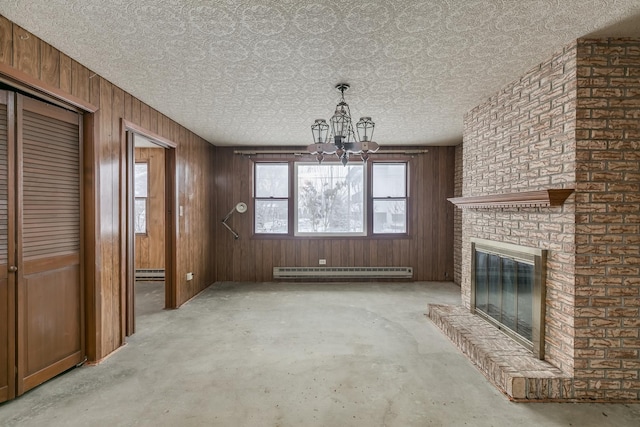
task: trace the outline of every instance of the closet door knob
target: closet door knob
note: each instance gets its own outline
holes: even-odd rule
[[[17,272],[18,268],[15,266],[9,266],[9,269],[8,267],[9,272]]]

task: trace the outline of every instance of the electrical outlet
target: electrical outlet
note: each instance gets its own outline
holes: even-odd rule
[[[189,281],[193,279],[193,274],[194,273],[190,272],[186,274],[186,280]]]
[[[326,265],[326,259],[319,259],[319,265]]]

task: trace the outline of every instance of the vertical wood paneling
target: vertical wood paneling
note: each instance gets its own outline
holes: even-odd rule
[[[378,255],[378,252],[379,240],[375,239],[377,240],[371,240],[369,243],[369,250],[370,262],[374,262],[376,263],[371,265],[374,265],[383,266],[384,259],[381,260]]]
[[[35,78],[39,78],[40,70],[39,39],[22,28],[14,24],[13,27],[13,41],[14,45],[13,52],[13,66],[19,70]]]
[[[149,106],[143,103],[141,103],[140,108],[140,123],[141,127],[151,130],[150,125],[150,110]]]
[[[251,264],[253,281],[259,282],[265,280],[262,276],[262,267],[264,262],[263,253],[263,248],[262,241],[255,242],[253,246],[254,253],[253,254],[253,259]],[[214,257],[211,258],[214,259]]]
[[[40,78],[45,83],[58,88],[60,87],[61,72],[60,65],[60,52],[48,44],[42,41],[39,41],[40,64],[41,64]]]
[[[337,266],[344,262],[349,262],[348,258],[347,260],[343,259],[343,255],[340,248],[340,240],[331,240],[329,247],[330,255],[326,261],[331,265]]]
[[[354,265],[361,266],[366,265],[365,262],[363,251],[363,241],[361,240],[352,240],[353,245],[353,249]],[[313,261],[313,258],[311,258],[311,261]]]
[[[75,61],[71,60],[71,72],[72,76],[71,81],[71,90],[76,96],[83,97],[88,97],[88,101],[95,105],[100,105],[101,85],[102,78],[98,76],[89,79],[89,70],[79,65]],[[99,115],[97,115],[99,121]]]
[[[71,74],[72,78],[71,83],[71,94],[85,100],[90,100],[91,97],[90,92],[90,77],[91,75],[88,69],[75,61],[72,61],[71,66]],[[94,80],[102,81],[102,79],[96,76]],[[102,110],[102,105],[100,105],[100,106]]]
[[[178,204],[183,210],[179,213],[178,234],[180,241],[189,241],[189,236],[187,232],[190,212],[190,208],[187,204],[185,187],[187,183],[186,175],[187,171],[186,163],[189,156],[188,144],[180,149],[177,161],[177,168],[178,196]],[[185,288],[189,286],[185,278],[188,262],[187,253],[180,247],[177,253],[177,260],[178,270],[177,274],[178,280],[178,301],[184,300],[186,292]],[[145,113],[149,127],[151,123],[151,111]]]
[[[402,240],[401,242],[400,240],[401,246],[400,253],[402,261],[403,260],[411,259],[410,258],[411,255],[410,248],[411,241],[407,240]]]
[[[316,264],[320,258],[319,249],[319,243],[320,241],[316,239],[312,239],[314,240],[308,240],[309,244],[309,248],[308,257],[309,262],[314,264],[310,264],[310,266]],[[303,265],[302,263],[299,265]],[[314,262],[315,259],[315,263]]]
[[[0,62],[7,65],[13,65],[13,23],[4,17],[0,15]]]
[[[58,81],[59,79],[59,88],[66,92],[71,93],[72,83],[72,59],[63,53],[59,53],[59,72],[60,70]]]
[[[348,254],[348,258],[347,262],[352,265],[354,265],[354,254],[352,250],[350,250],[350,244],[351,240],[345,239],[341,240],[340,239],[339,253],[344,256],[346,254]]]
[[[96,128],[84,130],[96,136],[90,147],[85,147],[85,193],[92,199],[85,202],[87,215],[92,217],[91,225],[96,229],[86,234],[93,237],[87,244],[87,251],[93,254],[95,261],[86,276],[92,279],[86,283],[87,318],[87,354],[91,360],[99,360],[121,345],[122,280],[124,267],[120,263],[121,233],[120,192],[121,182],[120,121],[123,117],[176,143],[178,176],[177,183],[181,203],[185,208],[185,217],[181,218],[177,247],[179,276],[178,291],[178,306],[214,281],[216,268],[213,264],[215,221],[211,220],[211,209],[219,205],[215,200],[215,179],[211,173],[215,150],[213,146],[105,80],[71,58],[63,54],[0,15],[0,61],[39,79],[45,87],[57,87],[70,94],[99,107],[98,112],[85,120]],[[186,271],[194,271],[194,280],[188,283],[184,279]],[[189,171],[189,180],[184,174]]]
[[[280,262],[282,257],[281,252],[282,241],[280,240],[273,240],[271,243],[271,254],[272,266],[276,265],[278,264],[275,264]],[[234,275],[237,272],[233,271]]]
[[[295,265],[302,265],[304,261],[305,262],[310,259],[309,254],[309,248],[310,244],[308,239],[301,241],[297,252],[296,253]],[[293,245],[290,246],[294,247]]]
[[[133,97],[128,93],[124,93],[124,111],[123,118],[124,118],[129,121],[132,121],[132,117],[133,113],[132,110],[133,106],[132,105],[132,101]]]
[[[133,123],[141,123],[140,115],[141,107],[141,101],[134,97],[132,97],[132,113],[130,119]]]
[[[263,258],[262,269],[258,275],[261,279],[261,281],[268,281],[270,276],[269,271],[272,267],[273,263],[274,241],[270,240],[261,241],[263,249]],[[233,277],[233,271],[222,271],[229,275],[224,277]],[[216,254],[216,263],[218,259],[218,254]],[[259,268],[259,265],[256,265],[256,268]]]
[[[288,245],[284,242],[280,241],[279,244],[280,253],[278,258],[281,262],[286,264],[284,265],[291,265],[290,262],[287,257],[287,253],[288,253],[287,249],[289,245]],[[273,255],[278,256],[278,253]]]
[[[430,186],[426,186],[419,181],[424,175],[425,183],[429,182],[421,162],[413,162],[410,164],[409,173],[409,178],[410,184],[409,188],[411,196],[410,205],[410,218],[420,218],[425,219],[418,221],[413,220],[408,224],[409,230],[417,237],[411,241],[411,253],[413,257],[417,262],[414,266],[414,275],[418,277],[425,277],[425,271],[424,264],[429,260],[425,256],[424,249],[433,244],[425,234],[425,220],[431,220],[432,218],[428,213],[422,210],[429,207],[428,195]]]
[[[158,131],[158,112],[155,110],[151,109],[149,113],[149,128],[152,132],[156,133],[160,133]]]
[[[321,240],[320,248],[321,254],[321,258],[326,259],[328,265],[335,265],[333,259],[332,261],[331,252],[332,254],[331,247],[331,241],[329,240]]]
[[[229,223],[241,236],[239,241],[234,241],[233,237],[218,221],[239,201],[245,201],[252,207],[252,161],[246,157],[234,155],[232,148],[217,148],[214,171],[217,187],[218,205],[215,210],[216,256],[217,280],[244,281],[271,281],[273,266],[318,266],[318,259],[327,259],[327,266],[410,266],[414,268],[414,280],[450,280],[453,270],[452,247],[453,243],[452,206],[446,199],[453,196],[453,169],[454,149],[450,147],[429,147],[429,152],[415,156],[409,160],[410,199],[409,203],[409,236],[396,239],[379,237],[337,238],[256,238],[252,236],[253,216],[251,212],[241,215],[235,213]],[[406,156],[393,156],[388,159],[406,159]]]
[[[393,264],[396,265],[402,261],[403,260],[402,255],[401,248],[402,240],[393,240],[392,243],[392,255],[391,259]]]

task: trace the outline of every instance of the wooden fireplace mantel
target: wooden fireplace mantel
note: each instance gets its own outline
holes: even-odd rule
[[[527,191],[515,192],[491,195],[448,198],[447,200],[454,204],[458,207],[463,209],[476,208],[491,208],[514,207],[534,207],[557,206],[562,205],[569,196],[575,189],[545,189],[547,190]]]

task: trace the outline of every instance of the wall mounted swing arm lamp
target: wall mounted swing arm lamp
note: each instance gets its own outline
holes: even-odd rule
[[[239,202],[234,206],[224,218],[221,222],[233,235],[236,240],[239,239],[239,234],[232,229],[226,222],[236,210],[240,213],[243,213],[247,211],[247,207],[246,203],[242,202]]]

